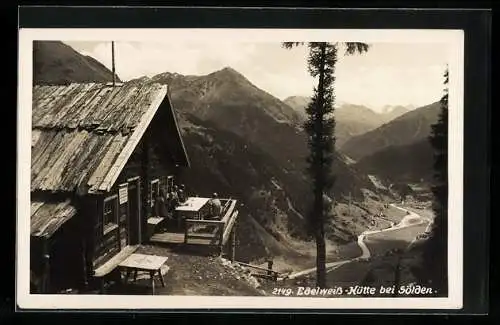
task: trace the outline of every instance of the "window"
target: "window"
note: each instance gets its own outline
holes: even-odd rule
[[[104,234],[109,232],[118,227],[118,195],[114,195],[104,199],[103,210],[103,230]]]
[[[171,176],[167,176],[166,184],[166,188],[167,192],[168,193],[172,192],[173,188],[174,179],[173,176],[169,175]]]
[[[159,194],[160,184],[159,179],[155,179],[151,181],[150,186],[150,207],[152,208],[152,212],[154,216],[157,216],[158,214],[156,201],[157,201]]]

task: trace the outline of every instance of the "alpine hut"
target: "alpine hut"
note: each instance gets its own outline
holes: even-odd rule
[[[113,259],[130,254],[137,245],[147,240],[147,219],[154,214],[153,204],[161,183],[170,181],[184,168],[189,166],[189,160],[181,137],[167,86],[156,84],[81,84],[73,83],[68,85],[48,86],[33,86],[31,162],[31,241],[30,268],[33,279],[32,292],[54,293],[62,290],[97,283],[96,276],[105,276],[112,268]]]

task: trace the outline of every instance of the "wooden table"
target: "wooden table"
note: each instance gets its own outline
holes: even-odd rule
[[[179,224],[180,224],[182,217],[187,217],[195,219],[203,219],[202,213],[201,215],[202,210],[211,199],[210,198],[194,197],[189,197],[185,202],[175,208],[179,218]]]
[[[136,279],[138,270],[139,271],[149,272],[152,288],[152,294],[155,295],[155,283],[154,281],[155,273],[158,273],[162,286],[165,287],[164,279],[161,273],[161,268],[167,261],[168,257],[142,254],[134,253],[127,258],[118,265],[127,271],[125,281],[126,282],[130,273],[130,272],[134,272],[134,282]]]

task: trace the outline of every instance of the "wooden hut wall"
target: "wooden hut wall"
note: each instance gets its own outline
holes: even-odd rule
[[[120,248],[118,244],[118,230],[117,228],[104,232],[103,215],[104,200],[110,194],[95,194],[93,195],[88,195],[82,198],[82,203],[79,210],[80,214],[80,232],[83,234],[79,237],[81,244],[80,258],[83,262],[83,266],[81,265],[85,275],[85,282],[89,281],[94,270],[106,262],[118,252]]]
[[[30,270],[31,274],[30,278],[31,282],[31,293],[40,293],[42,290],[42,283],[44,275],[44,257],[43,259],[44,251],[44,239],[40,237],[31,236],[30,241]]]
[[[100,245],[100,241],[102,238],[100,231],[98,229],[100,226],[99,217],[99,206],[98,202],[103,199],[103,195],[93,194],[82,197],[78,217],[79,217],[82,245],[82,255],[84,270],[84,282],[86,283],[91,282],[93,272],[96,266],[96,261],[98,257],[98,248]]]
[[[75,217],[68,220],[64,226],[57,230],[55,234],[50,239],[50,276],[51,290],[54,292],[70,288],[80,287],[84,284],[85,272],[84,260],[82,258],[83,247],[81,237],[82,235],[77,214]]]

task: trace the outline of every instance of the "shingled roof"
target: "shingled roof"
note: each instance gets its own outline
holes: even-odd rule
[[[167,86],[158,84],[113,86],[102,84],[74,84],[64,86],[35,86],[33,92],[31,169],[31,191],[63,192],[75,190],[83,186],[88,192],[107,191],[112,187],[120,172],[132,153],[161,104],[168,99]],[[177,126],[174,115],[173,125]],[[183,149],[183,145],[179,134],[179,140]]]
[[[49,237],[65,222],[74,216],[77,211],[69,199],[62,201],[62,200],[51,202],[41,201],[35,200],[31,202],[31,235],[38,237]]]

